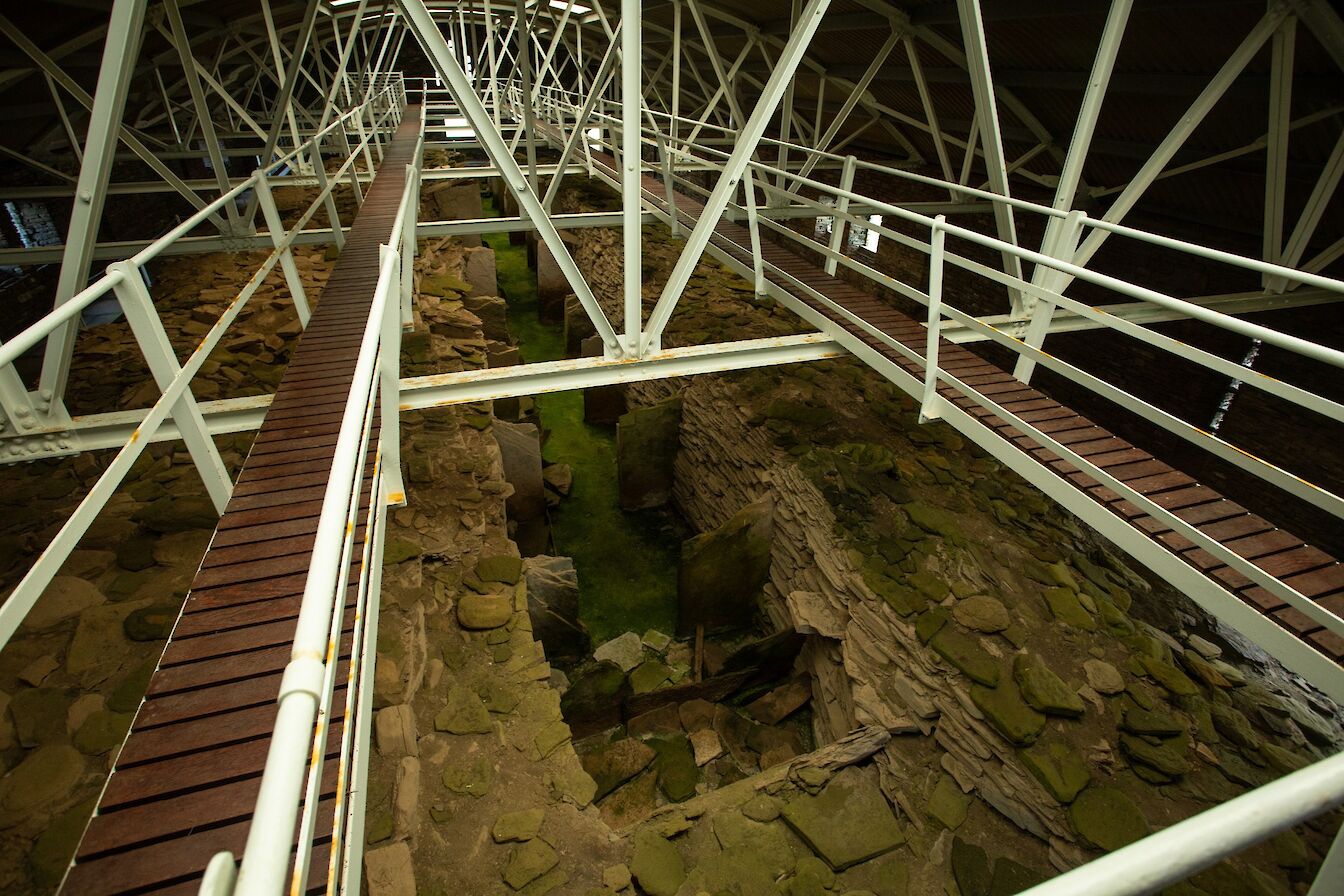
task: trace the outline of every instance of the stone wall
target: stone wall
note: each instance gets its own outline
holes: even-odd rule
[[[813,633],[804,659],[815,678],[814,723],[821,744],[863,725],[878,725],[896,734],[877,756],[882,787],[910,824],[912,850],[925,862],[940,864],[950,855],[949,833],[1040,869],[1073,867],[1097,847],[1114,848],[1116,818],[1133,821],[1121,840],[1188,816],[1325,753],[1341,741],[1335,706],[1294,684],[1276,665],[1212,622],[1167,586],[1144,582],[1107,544],[942,424],[919,426],[910,400],[855,361],[630,385],[626,401],[639,408],[679,393],[685,406],[676,467],[675,501],[694,528],[708,530],[751,501],[770,495],[776,508],[771,580],[763,610],[773,624]],[[745,299],[740,284],[709,282],[671,319],[665,344],[749,338],[778,319],[776,312]],[[576,257],[599,296],[619,294],[619,258],[611,232],[581,230]],[[1263,846],[1246,857],[1254,879],[1272,892],[1298,873]],[[679,249],[663,232],[645,243],[645,295],[661,287],[658,274]],[[1145,731],[1142,717],[1154,711],[1171,727],[1163,738]],[[1324,848],[1328,826],[1300,829],[1315,851]],[[1222,893],[1213,876],[1202,885]]]

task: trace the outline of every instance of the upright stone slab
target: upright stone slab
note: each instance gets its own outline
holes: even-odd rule
[[[671,498],[674,481],[673,465],[678,447],[682,408],[681,397],[674,396],[650,407],[634,409],[619,418],[617,426],[617,462],[620,507],[625,510],[649,509],[666,504]]]
[[[755,613],[762,588],[769,579],[771,546],[773,531],[773,500],[766,498],[743,508],[720,527],[692,538],[683,544],[678,577],[678,635],[691,636],[699,624],[708,630],[749,625]]]
[[[539,433],[535,425],[495,420],[492,430],[501,453],[505,479],[515,490],[505,501],[510,523],[516,527],[512,535],[525,557],[543,552],[548,541],[545,494]]]
[[[484,217],[483,206],[479,184],[473,180],[462,183],[452,184],[440,187],[433,195],[438,214],[442,220],[459,221]],[[457,237],[465,247],[477,247],[482,245],[480,236],[476,234],[465,234]]]
[[[589,633],[579,617],[580,593],[577,573],[572,559],[567,557],[536,556],[524,562],[524,574],[527,586],[528,607],[534,638],[543,642],[548,660],[581,658],[589,652],[591,645]]]
[[[512,342],[508,327],[506,299],[495,295],[465,297],[463,303],[465,308],[481,320],[481,334],[488,340],[494,340],[507,344]]]
[[[498,295],[498,290],[494,250],[487,248],[479,247],[466,250],[464,255],[465,263],[464,277],[470,287],[468,296],[473,297]]]
[[[581,356],[583,343],[590,337],[596,336],[596,329],[577,296],[571,294],[563,297],[563,332],[565,344],[565,357],[576,358]]]
[[[584,419],[586,423],[597,425],[615,426],[621,416],[627,412],[627,406],[623,389],[617,385],[608,385],[589,388],[584,390]],[[581,344],[581,353],[583,357],[601,357],[604,353],[604,346],[600,337],[594,335],[583,340]]]
[[[543,320],[559,320],[563,313],[565,297],[571,290],[569,283],[565,277],[550,248],[543,242],[539,241],[537,245],[536,258],[537,286],[539,306],[539,314]]]

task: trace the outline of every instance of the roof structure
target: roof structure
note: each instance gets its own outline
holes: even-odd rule
[[[390,510],[406,504],[400,413],[559,391],[848,357],[1025,482],[1327,699],[1344,701],[1344,377],[1344,203],[1344,19],[1327,0],[648,0],[55,0],[0,9],[0,284],[15,311],[0,328],[0,462],[54,461],[111,449],[97,479],[0,604],[0,647],[16,636],[151,443],[181,442],[220,521],[62,886],[66,894],[359,892],[383,554]],[[402,331],[415,325],[425,239],[526,231],[593,339],[583,357],[419,376],[402,369]],[[1335,755],[1030,890],[1034,894],[1152,892],[1344,801],[1344,759]],[[302,335],[273,393],[204,400],[191,385],[249,301],[278,283]],[[701,259],[715,259],[797,324],[793,335],[673,345],[666,335]],[[84,322],[104,307],[125,318],[148,370],[149,407],[80,407],[70,371]],[[167,258],[233,252],[251,272],[245,286],[192,319],[190,351],[175,351],[153,280]],[[505,217],[423,220],[422,184],[496,181]],[[565,232],[596,226],[620,231],[620,289],[585,275]],[[620,197],[620,210],[559,213],[555,201],[565,180],[587,178]],[[677,258],[650,296],[642,276],[643,226],[667,227]],[[1344,835],[1322,862],[1311,896],[1344,890]],[[313,312],[306,246],[339,255]],[[217,439],[256,432],[250,455],[231,472]],[[307,189],[300,209],[276,201],[288,187]],[[427,167],[426,150],[458,164]]]

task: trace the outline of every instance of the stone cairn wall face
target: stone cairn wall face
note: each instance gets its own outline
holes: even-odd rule
[[[942,424],[918,425],[912,401],[856,361],[843,361],[627,386],[627,404],[643,408],[680,394],[684,405],[674,501],[693,527],[706,532],[747,504],[769,495],[776,503],[771,577],[762,611],[772,624],[812,634],[803,658],[812,675],[817,743],[833,742],[860,726],[883,727],[895,735],[875,756],[882,791],[904,814],[908,846],[927,870],[945,866],[964,889],[981,846],[1049,874],[1195,813],[1337,749],[1341,739],[1337,709],[1168,587],[1142,579],[1097,536]],[[1206,872],[1189,892],[1282,893],[1318,861],[1336,821],[1328,818]],[[750,287],[707,279],[671,319],[665,345],[763,336],[778,313],[751,300]],[[619,295],[620,263],[614,231],[576,231],[576,258],[599,296]],[[655,295],[680,246],[663,232],[645,243],[645,291]],[[941,892],[941,870],[924,882]]]
[[[489,402],[403,415],[403,448],[408,504],[391,512],[387,539],[376,673],[374,742],[366,823],[365,882],[369,896],[402,896],[418,893],[572,893],[600,887],[604,871],[621,865],[627,849],[609,830],[592,803],[597,786],[578,762],[543,646],[534,633],[528,607],[528,570],[509,531],[518,496],[507,478],[500,434]],[[505,304],[497,295],[493,250],[446,239],[423,242],[417,261],[416,329],[404,336],[403,374],[418,375],[516,363],[516,348],[510,353]],[[440,191],[428,186],[422,201],[437,217],[480,217],[479,186],[460,184]],[[540,480],[540,447],[531,455]]]

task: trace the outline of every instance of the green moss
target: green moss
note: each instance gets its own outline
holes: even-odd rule
[[[547,463],[567,463],[573,471],[574,484],[570,495],[550,513],[556,554],[573,557],[582,589],[581,615],[596,644],[626,632],[655,628],[669,632],[675,627],[677,566],[681,541],[687,536],[678,518],[663,510],[624,512],[619,508],[614,430],[584,423],[582,392],[572,391],[537,396],[537,405],[547,437],[543,453]],[[509,325],[526,362],[562,359],[565,351],[562,329],[539,319],[535,274],[527,265],[526,246],[510,244],[507,234],[486,234],[482,240],[495,251],[498,283],[509,305]],[[487,202],[486,215],[498,215],[492,203]]]

